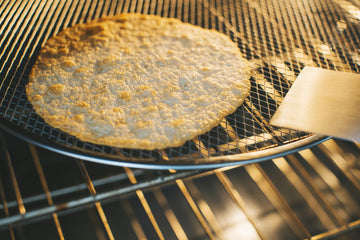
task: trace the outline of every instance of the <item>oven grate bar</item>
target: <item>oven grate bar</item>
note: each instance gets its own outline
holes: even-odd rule
[[[174,212],[170,206],[165,196],[160,188],[155,188],[153,191],[155,197],[160,206],[163,210],[167,220],[169,223],[177,238],[187,240],[188,238],[186,234]]]
[[[360,220],[356,220],[358,221],[355,221],[337,228],[324,233],[318,234],[320,235],[313,236],[309,239],[314,240],[328,239],[339,236],[344,233],[346,233],[352,230],[353,229],[360,228]]]
[[[239,207],[246,217],[249,222],[254,228],[256,232],[260,239],[266,239],[263,235],[261,231],[259,226],[257,226],[256,222],[254,219],[255,217],[250,214],[246,209],[245,201],[243,199],[224,172],[217,172],[216,175],[219,180],[226,190],[232,199]]]
[[[82,160],[76,160],[77,163],[85,182],[86,182],[88,189],[91,195],[96,196],[97,192],[96,191],[93,183],[85,166],[85,165]],[[111,240],[115,239],[114,238],[110,227],[101,204],[99,201],[95,201],[94,203],[96,207],[97,211],[106,230],[108,238]]]
[[[206,221],[204,216],[202,212],[199,208],[200,208],[193,198],[189,192],[189,191],[182,180],[176,180],[176,183],[178,187],[184,196],[187,202],[190,206],[197,219],[200,223],[203,229],[209,238],[209,239],[214,240],[215,238],[214,234],[216,234],[217,233],[212,231],[217,229],[216,228],[216,227],[211,228],[208,223],[210,221]]]
[[[4,213],[6,217],[9,217],[10,215],[9,210],[7,205],[7,201],[5,195],[4,189],[0,176],[0,196],[2,204],[4,209]],[[14,234],[14,232],[12,224],[8,224],[8,229],[10,233],[11,239],[15,239]]]
[[[310,237],[311,235],[292,209],[291,208],[286,201],[282,196],[268,176],[260,166],[256,164],[248,166],[244,166],[248,173],[261,189],[274,206],[276,207],[279,212],[284,218],[287,223],[291,228],[299,239],[306,237]]]
[[[10,155],[8,151],[7,152],[7,148],[5,140],[2,135],[1,137],[0,135],[0,143],[3,151],[4,151],[8,169],[9,170],[12,186],[14,190],[14,194],[15,194],[19,212],[21,214],[25,214],[26,212],[25,206],[24,206],[21,194],[19,187],[17,178],[15,172]]]
[[[49,205],[51,206],[54,204],[52,199],[51,194],[49,190],[46,178],[37,153],[35,146],[31,144],[29,144],[29,146],[32,158],[34,162],[35,167],[38,175],[39,176],[42,187],[45,193],[46,198]],[[64,237],[57,214],[53,212],[52,216],[56,226],[59,236],[60,239],[62,240],[65,238]]]
[[[299,153],[302,159],[306,161],[316,173],[319,177],[321,181],[325,183],[331,190],[334,194],[335,200],[347,207],[349,212],[359,212],[359,208],[358,203],[354,201],[351,195],[346,191],[341,186],[342,179],[338,176],[333,173],[324,163],[319,160],[319,156],[317,151],[305,150]],[[329,194],[325,194],[326,198],[330,201],[335,201]],[[337,214],[341,217],[346,214],[337,209]],[[316,179],[312,179],[313,185]],[[323,192],[325,190],[319,189]]]
[[[146,213],[150,221],[154,228],[159,239],[164,239],[164,237],[155,218],[149,205],[142,191],[140,190],[136,190],[136,194],[138,197],[142,205],[142,206]],[[131,184],[137,184],[137,181],[133,173],[130,168],[124,168],[125,171],[128,176],[129,180],[130,180]]]
[[[135,214],[133,208],[129,202],[129,200],[127,199],[122,199],[121,201],[124,209],[126,213],[129,218],[131,226],[138,240],[143,240],[147,239],[146,236],[137,216]]]
[[[295,155],[291,155],[287,156],[289,163],[294,166],[294,170],[298,171],[300,176],[304,178],[304,182],[310,185],[309,189],[312,189],[314,192],[314,198],[312,198],[310,191],[305,190],[306,186],[302,186],[298,191],[302,194],[307,195],[308,200],[310,206],[312,202],[317,205],[312,207],[313,211],[316,212],[319,217],[322,216],[324,225],[329,226],[335,226],[332,224],[336,224],[337,226],[346,224],[339,214],[337,214],[336,210],[327,199],[325,194],[323,194],[321,190],[317,187],[309,174],[301,164],[299,160],[301,156]],[[295,186],[300,183],[301,183],[301,179],[296,179],[293,184]],[[322,204],[324,204],[324,212],[322,212]],[[285,159],[283,159],[283,163],[287,163]],[[316,197],[320,198],[318,203]],[[331,215],[327,216],[327,213],[331,213]],[[332,216],[334,217],[334,221],[332,220]],[[288,166],[290,169],[290,165]]]

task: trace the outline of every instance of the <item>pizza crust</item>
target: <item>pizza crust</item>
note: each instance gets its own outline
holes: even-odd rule
[[[249,74],[250,66],[241,55],[235,43],[226,36],[214,30],[208,30],[173,19],[150,15],[130,14],[103,18],[89,23],[76,25],[65,30],[48,40],[42,49],[32,69],[29,82],[26,87],[26,94],[36,112],[50,125],[88,142],[122,148],[130,148],[151,150],[180,146],[189,140],[210,130],[218,124],[222,118],[234,112],[243,102],[250,92]]]

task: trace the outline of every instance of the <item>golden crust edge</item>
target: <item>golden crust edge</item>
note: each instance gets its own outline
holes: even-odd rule
[[[44,120],[48,125],[73,136],[77,138],[82,141],[100,145],[104,145],[112,147],[121,148],[135,149],[146,150],[159,150],[167,148],[178,147],[182,146],[187,141],[191,140],[198,136],[207,132],[219,125],[223,118],[233,113],[242,105],[249,94],[249,89],[243,92],[244,96],[240,99],[237,107],[233,106],[233,108],[227,111],[220,116],[210,124],[192,134],[186,139],[179,141],[172,142],[171,144],[163,144],[163,142],[156,144],[149,144],[146,140],[130,140],[123,138],[114,141],[99,141],[99,138],[94,137],[90,138],[83,137],[83,134],[79,134],[74,131],[65,131],[60,128],[64,125],[55,126],[53,125],[57,125],[46,116],[49,114],[42,114],[41,111],[42,109],[37,105],[31,102],[34,109],[37,114],[44,119]],[[160,19],[164,19],[163,17],[155,15],[148,14],[134,13],[122,13],[115,16],[108,16],[101,18],[93,20],[87,23],[81,23],[84,24],[89,24],[108,20],[123,19],[128,19],[133,16],[137,15],[141,17],[148,17]],[[213,29],[208,29],[188,23],[183,22],[176,18],[165,18],[165,19],[178,22],[184,24],[190,25],[194,27],[200,28],[204,30],[210,31],[220,35],[224,35],[220,33]],[[33,76],[34,69],[32,69],[29,76],[29,81],[25,87],[25,92],[29,100],[30,89],[29,85],[35,82],[36,80]],[[246,77],[247,85],[250,87],[249,79],[250,75],[245,73]],[[121,142],[121,144],[117,144],[117,142]],[[137,143],[134,145],[134,141]],[[235,44],[234,42],[231,43]]]
[[[145,140],[130,140],[122,138],[118,138],[113,141],[99,141],[99,138],[94,137],[90,138],[87,138],[77,132],[73,131],[65,131],[60,128],[64,125],[59,125],[55,122],[50,120],[47,116],[49,114],[42,114],[41,109],[38,105],[33,105],[34,110],[39,116],[43,118],[46,123],[52,127],[71,135],[77,138],[82,141],[91,143],[99,145],[104,145],[112,147],[121,148],[133,149],[146,150],[152,151],[153,150],[160,150],[168,148],[179,147],[186,143],[186,141],[190,141],[196,137],[209,131],[215,127],[219,125],[223,118],[233,113],[243,104],[245,100],[248,96],[248,94],[246,94],[238,101],[237,107],[233,106],[233,108],[221,114],[218,119],[215,120],[210,124],[192,134],[186,139],[179,141],[172,142],[171,144],[164,144],[163,142],[156,144],[150,144]],[[247,90],[246,93],[249,93]]]

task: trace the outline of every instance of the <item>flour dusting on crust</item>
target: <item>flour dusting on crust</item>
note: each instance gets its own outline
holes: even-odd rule
[[[175,19],[163,18],[157,16],[134,14],[122,14],[122,15],[103,18],[89,23],[76,25],[65,30],[48,40],[39,55],[32,69],[29,82],[26,88],[26,93],[35,110],[49,125],[75,136],[83,141],[123,148],[131,148],[151,150],[179,146],[191,139],[210,130],[218,124],[222,118],[234,112],[243,102],[250,92],[249,77],[249,66],[246,60],[242,57],[236,44],[223,34],[213,30],[207,30]]]

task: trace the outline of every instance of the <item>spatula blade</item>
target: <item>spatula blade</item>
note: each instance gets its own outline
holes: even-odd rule
[[[272,118],[270,124],[276,126],[289,128],[309,132],[318,133],[326,135],[360,142],[360,74],[335,71],[312,67],[305,67],[297,78]]]

